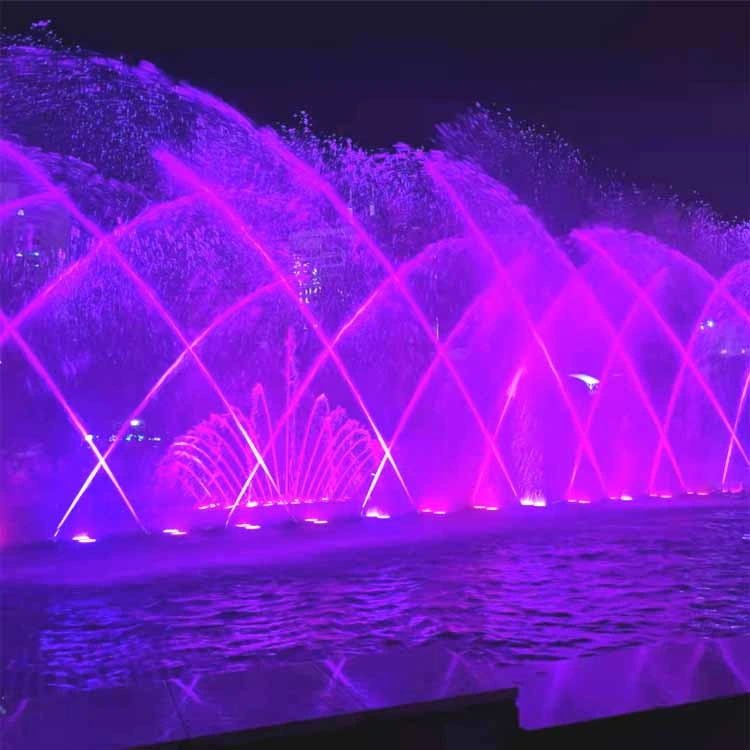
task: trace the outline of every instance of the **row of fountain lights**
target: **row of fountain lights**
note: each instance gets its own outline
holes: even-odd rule
[[[543,508],[547,507],[547,500],[542,495],[522,497],[519,502],[521,506]],[[391,519],[390,515],[378,509],[370,509],[364,515],[368,518],[382,520]],[[418,508],[418,513],[426,515],[443,516],[447,515],[449,511],[428,507]],[[85,533],[80,533],[72,537],[73,541],[84,544],[92,543],[98,541]],[[178,537],[187,535],[187,531],[175,528],[165,528],[161,532],[168,536]],[[236,528],[249,531],[261,530],[261,525],[243,522],[235,524]],[[500,510],[500,506],[476,504],[471,506],[473,510],[494,512]],[[303,522],[313,525],[328,525],[328,520],[313,517],[304,517]],[[634,496],[627,494],[622,494],[618,496],[610,496],[608,500],[627,502],[633,502]],[[585,498],[570,498],[566,501],[571,504],[588,505],[593,501]],[[674,494],[668,493],[648,493],[649,498],[672,499]],[[712,494],[709,490],[688,491],[684,494],[704,497]],[[737,494],[742,492],[742,486],[721,494]],[[217,507],[217,503],[210,506],[200,506],[203,507]],[[259,503],[253,503],[254,508]]]
[[[80,533],[72,537],[73,541],[84,544],[94,543],[98,541],[87,533]],[[168,536],[178,537],[187,535],[187,531],[175,528],[165,528],[161,532]],[[251,531],[261,530],[261,525],[248,523],[237,523],[235,528]],[[312,517],[305,517],[304,522],[314,525],[328,525],[328,520]],[[385,518],[390,518],[389,514],[381,514],[373,516],[368,513],[368,517]]]
[[[522,497],[519,502],[522,507],[547,507],[547,499],[538,495]],[[600,381],[590,376],[577,375],[570,376],[582,380],[593,391]],[[373,509],[366,512],[366,517],[384,520],[389,519],[390,515],[379,510]],[[86,533],[79,533],[72,538],[75,542],[87,544],[97,541]],[[447,515],[447,511],[433,509],[429,507],[421,507],[418,513],[439,516]],[[470,507],[475,510],[495,512],[499,510],[499,506],[476,504]],[[175,536],[185,536],[187,531],[174,528],[162,529],[164,535]],[[567,498],[569,504],[590,505],[592,500],[584,498]],[[313,517],[305,517],[304,522],[315,525],[326,525],[329,521]],[[622,494],[618,496],[610,496],[609,500],[628,502],[633,501],[633,495]],[[258,530],[262,527],[257,524],[239,523],[235,527],[245,530]],[[670,493],[648,493],[650,498],[670,499],[674,496]],[[715,328],[715,320],[709,319],[700,324],[700,330]],[[125,438],[126,442],[134,438],[143,442],[145,435],[136,433],[130,433]],[[705,491],[686,491],[687,495],[707,496],[712,493]],[[296,498],[288,503],[295,505],[314,502],[312,500],[301,500]],[[282,501],[262,503],[263,507],[288,504]],[[219,507],[216,503],[200,506],[199,511]],[[134,419],[129,423],[134,428],[142,425],[141,420]],[[86,436],[87,441],[92,442],[97,436],[91,434]],[[247,507],[257,507],[259,503],[252,501],[247,503]],[[160,436],[147,438],[151,441],[161,441]],[[109,442],[114,442],[117,438],[112,434]],[[734,490],[733,494],[743,491],[741,487]],[[727,354],[727,350],[722,350],[721,354]],[[742,354],[747,353],[743,347]]]

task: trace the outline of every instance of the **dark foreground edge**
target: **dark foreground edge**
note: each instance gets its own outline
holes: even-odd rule
[[[710,748],[725,750],[746,750],[750,745],[750,695],[743,695],[542,730],[526,731],[520,729],[516,704],[517,690],[511,689],[383,710],[363,712],[324,719],[148,746],[148,750],[211,750],[215,748],[249,748],[261,750],[324,748],[331,750],[358,748],[374,749],[431,748],[446,750],[469,750],[489,748],[516,748],[527,750],[554,748],[635,748],[639,750],[676,747],[688,750]]]
[[[283,748],[348,748],[463,748],[515,747],[520,731],[516,702],[517,689],[508,689],[492,692],[345,715],[260,729],[149,746],[149,750],[188,748],[257,748],[272,750]]]

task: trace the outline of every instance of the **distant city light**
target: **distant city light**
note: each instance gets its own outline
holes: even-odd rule
[[[589,375],[581,373],[575,373],[570,375],[571,378],[577,379],[584,383],[589,391],[592,392],[595,390],[600,383],[599,379]]]
[[[710,319],[709,318],[706,322],[707,327],[712,328],[716,325],[715,324],[714,320]]]
[[[622,501],[632,501],[633,499],[634,498],[630,495],[626,494],[622,494],[619,499]]]
[[[130,425],[133,427],[137,427],[141,425],[142,421],[139,419],[134,419],[130,420]]]
[[[84,544],[92,543],[96,542],[96,539],[91,537],[86,533],[81,533],[72,537],[73,541]]]
[[[307,517],[303,519],[305,522],[317,525],[323,525],[328,523],[328,521],[326,520],[311,517]]]
[[[256,524],[244,523],[238,523],[235,527],[240,528],[246,530],[257,530],[261,528],[261,526]]]
[[[185,531],[174,528],[169,528],[167,529],[163,529],[163,533],[168,535],[175,536],[180,536],[185,535],[188,533]]]

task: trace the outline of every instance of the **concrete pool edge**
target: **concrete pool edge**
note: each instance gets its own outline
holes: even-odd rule
[[[365,716],[363,727],[376,713],[408,706],[415,716],[434,704],[444,718],[477,703],[479,696],[495,695],[494,704],[510,723],[514,712],[521,730],[540,730],[732,698],[750,694],[750,637],[711,640],[699,639],[669,641],[655,645],[621,649],[585,658],[498,669],[434,645],[387,653],[278,666],[266,664],[244,671],[195,675],[190,679],[155,680],[152,684],[90,691],[63,691],[2,706],[1,735],[4,748],[118,748],[178,743],[198,738],[244,736],[246,741],[259,733],[268,739],[270,728],[309,722],[308,731],[315,733],[346,716]],[[506,710],[510,700],[514,711]]]

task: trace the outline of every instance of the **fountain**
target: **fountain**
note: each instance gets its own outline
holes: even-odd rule
[[[428,152],[403,146],[372,155],[342,141],[317,139],[305,123],[278,132],[262,128],[211,95],[172,81],[146,62],[135,67],[76,51],[7,39],[1,51],[0,233],[3,245],[1,330],[3,487],[0,544],[57,537],[89,544],[109,534],[141,530],[181,537],[186,529],[230,525],[249,530],[288,518],[317,524],[344,515],[383,519],[420,510],[437,516],[461,509],[539,508],[647,498],[657,504],[686,493],[743,492],[750,486],[750,235],[747,224],[692,223],[680,236],[633,220],[612,196],[600,198],[608,210],[588,213],[555,194],[550,202],[538,197],[531,158],[526,172],[501,157],[510,150],[483,109],[440,129],[441,150]],[[514,146],[530,152],[540,144],[525,133]]]
[[[246,416],[234,409],[232,414],[212,415],[187,433],[173,441],[157,472],[175,495],[177,508],[187,502],[189,510],[215,511],[228,526],[239,509],[282,508],[297,520],[319,520],[319,506],[351,502],[374,465],[377,445],[371,434],[355,420],[347,419],[342,408],[331,409],[324,393],[314,400],[300,437],[296,429],[296,409],[291,405],[292,394],[297,392],[297,370],[294,360],[294,337],[291,329],[287,341],[287,361],[285,371],[287,404],[283,417],[273,424],[262,384],[257,384],[252,390],[250,414]],[[259,472],[260,465],[248,444],[242,441],[235,426],[235,419],[240,419],[252,443],[264,446],[263,454],[270,457],[273,471],[267,475]],[[247,529],[248,521],[238,523],[235,517],[235,525]],[[218,525],[215,517],[210,525]]]

